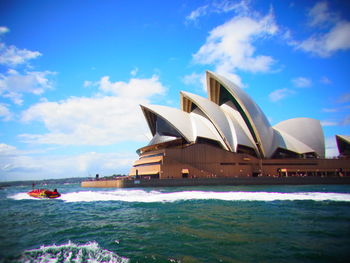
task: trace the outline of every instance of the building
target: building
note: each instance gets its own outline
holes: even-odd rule
[[[181,109],[155,105],[140,105],[153,137],[147,146],[138,149],[139,159],[134,162],[129,174],[132,178],[155,178],[159,179],[174,178],[217,178],[238,177],[271,176],[343,176],[350,175],[349,148],[349,136],[336,136],[342,159],[325,159],[325,144],[323,132],[320,121],[309,118],[296,118],[283,121],[272,127],[266,116],[255,102],[240,88],[224,77],[212,72],[207,71],[206,76],[208,99],[185,91],[180,93]]]

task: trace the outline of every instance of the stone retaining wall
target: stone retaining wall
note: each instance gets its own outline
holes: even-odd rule
[[[237,178],[198,178],[190,179],[192,178],[184,179],[152,179],[148,180],[140,179],[131,180],[127,179],[105,180],[91,181],[85,181],[81,183],[82,187],[111,188],[120,188],[143,187],[165,187],[184,186],[219,185],[306,185],[329,184],[350,184],[350,177],[283,177],[279,178],[267,177],[241,177]]]

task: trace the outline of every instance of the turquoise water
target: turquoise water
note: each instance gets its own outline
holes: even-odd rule
[[[93,189],[81,188],[76,184],[68,185],[50,185],[45,188],[57,188],[62,194],[61,198],[53,200],[43,200],[31,198],[26,193],[29,187],[11,187],[0,190],[0,262],[348,262],[350,255],[350,186],[253,186],[201,187],[126,189]]]

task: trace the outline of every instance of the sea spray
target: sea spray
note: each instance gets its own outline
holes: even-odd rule
[[[89,242],[85,244],[76,244],[70,241],[68,243],[60,245],[52,245],[46,246],[42,245],[39,249],[32,249],[24,251],[19,260],[19,262],[27,263],[32,262],[40,263],[41,262],[94,262],[127,263],[129,262],[129,259],[120,256],[110,251],[100,248],[97,242]]]
[[[323,201],[337,201],[350,202],[350,193],[316,192],[291,192],[287,193],[279,192],[264,192],[228,191],[224,192],[204,191],[189,191],[167,192],[154,191],[136,190],[119,190],[97,191],[80,191],[62,194],[61,198],[57,198],[66,202],[84,202],[107,201],[137,202],[146,203],[167,202],[171,202],[193,200],[212,200],[235,201],[262,201],[266,202],[273,201],[298,201],[302,200]],[[19,193],[8,197],[16,200],[33,199],[24,193]]]

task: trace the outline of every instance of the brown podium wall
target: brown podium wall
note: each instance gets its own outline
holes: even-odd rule
[[[264,176],[275,176],[279,175],[278,170],[287,171],[282,175],[296,175],[297,173],[301,175],[328,176],[333,176],[338,175],[341,170],[343,175],[350,175],[350,159],[259,159],[249,155],[229,152],[214,146],[203,144],[194,144],[186,147],[166,148],[155,153],[163,153],[162,163],[155,170],[153,165],[147,166],[141,166],[137,167],[139,175],[145,174],[159,170],[160,179],[181,178],[183,169],[188,169],[190,178],[207,178],[248,177],[260,174]],[[130,175],[135,175],[135,166],[130,170]],[[146,153],[150,155],[152,151]]]

